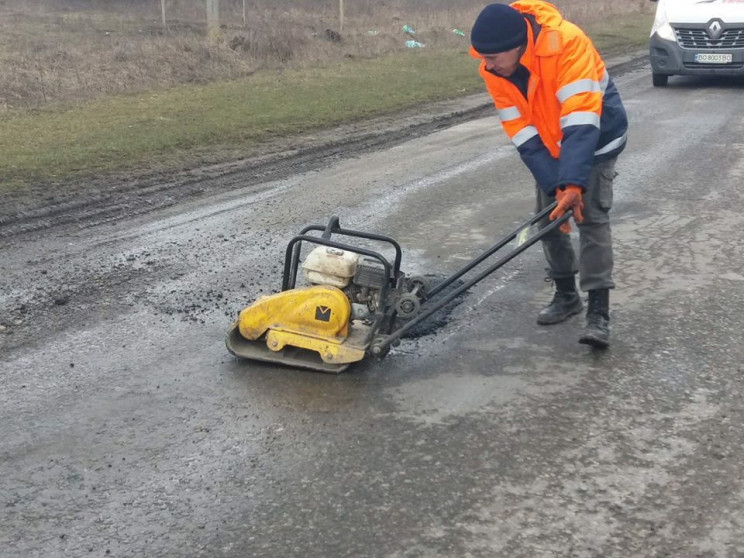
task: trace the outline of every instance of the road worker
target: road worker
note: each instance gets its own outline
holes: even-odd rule
[[[498,111],[502,126],[536,181],[538,212],[557,200],[558,205],[539,226],[544,227],[570,210],[579,231],[579,255],[578,261],[570,238],[568,220],[542,240],[550,278],[556,287],[553,301],[537,315],[538,325],[557,324],[582,311],[583,303],[576,287],[575,274],[579,272],[579,287],[588,294],[587,322],[578,342],[601,348],[609,347],[609,292],[612,287],[613,256],[609,214],[612,204],[616,159],[625,146],[627,134],[627,116],[617,90],[592,42],[579,27],[563,19],[556,6],[541,0],[521,0],[508,4],[494,3],[486,6],[477,17],[471,31],[471,55],[481,61],[479,71]]]

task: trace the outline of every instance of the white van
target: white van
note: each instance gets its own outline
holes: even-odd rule
[[[658,3],[650,39],[650,59],[654,86],[666,86],[670,75],[744,75],[744,0],[650,0]]]

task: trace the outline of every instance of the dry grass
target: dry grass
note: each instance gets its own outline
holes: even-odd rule
[[[406,0],[346,0],[346,16],[343,29],[338,28],[338,0],[250,0],[247,22],[243,25],[242,0],[220,0],[222,29],[219,36],[206,37],[204,0],[167,0],[167,26],[161,25],[159,0],[0,0],[0,112],[4,111],[0,133],[0,189],[23,188],[31,184],[63,187],[68,181],[114,171],[176,168],[231,160],[257,150],[267,139],[349,122],[484,90],[473,60],[467,56],[469,26],[485,2],[480,0]],[[558,7],[587,29],[602,52],[613,54],[647,44],[652,15],[645,0],[564,0]],[[409,24],[425,49],[406,49],[402,25]],[[451,32],[461,28],[466,37]]]
[[[247,76],[260,69],[300,68],[327,65],[346,58],[371,58],[406,49],[405,40],[414,38],[432,49],[466,48],[468,40],[451,32],[456,27],[466,32],[486,0],[345,0],[344,28],[339,29],[338,0],[248,0],[244,24],[242,0],[220,0],[221,35],[215,40],[206,39],[206,13],[203,0],[166,0],[166,27],[161,22],[160,0],[0,0],[0,111],[16,108],[36,108],[52,103],[71,103],[116,93],[163,89],[179,84],[202,83]],[[613,15],[650,11],[648,0],[566,0],[555,2],[568,18],[582,25],[607,20]],[[408,24],[417,32],[414,37],[402,33],[402,24]]]

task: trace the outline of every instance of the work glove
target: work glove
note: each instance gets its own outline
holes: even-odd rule
[[[583,220],[582,210],[584,206],[582,198],[582,191],[580,187],[575,185],[566,185],[565,187],[556,189],[555,196],[558,203],[554,210],[550,213],[549,218],[552,221],[558,219],[564,215],[567,210],[573,210],[573,216],[575,223],[580,224]],[[560,225],[559,229],[562,233],[569,234],[571,229],[568,219]]]

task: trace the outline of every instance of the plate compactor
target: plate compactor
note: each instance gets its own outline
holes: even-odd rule
[[[555,203],[523,223],[510,234],[449,277],[434,285],[425,276],[408,276],[401,271],[402,249],[391,237],[341,228],[338,217],[332,217],[327,225],[309,225],[290,241],[286,250],[281,292],[260,297],[251,305],[241,311],[226,334],[226,346],[231,353],[242,358],[276,363],[336,374],[368,355],[381,359],[410,331],[460,295],[535,243],[571,216],[570,211],[535,234],[526,235],[532,226],[552,211]],[[454,288],[445,289],[515,239],[519,238],[515,248],[475,276]],[[380,253],[364,247],[348,244],[348,239],[362,239],[366,245],[382,245],[395,254],[392,263]],[[300,263],[303,242],[315,246]],[[296,286],[297,276],[301,268],[308,286]]]

